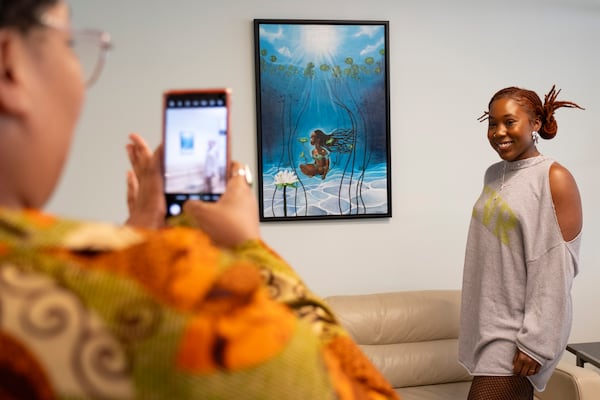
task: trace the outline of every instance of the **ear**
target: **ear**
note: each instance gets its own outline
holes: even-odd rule
[[[532,126],[534,131],[538,131],[541,129],[542,125],[541,119],[540,117],[536,117],[532,122]]]
[[[4,114],[9,114],[15,116],[20,116],[27,112],[28,108],[28,99],[26,87],[23,83],[23,78],[26,73],[28,63],[24,39],[20,33],[11,29],[0,29],[0,112]]]

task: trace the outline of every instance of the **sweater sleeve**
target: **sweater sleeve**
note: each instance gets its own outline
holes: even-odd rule
[[[543,365],[553,361],[560,357],[566,345],[570,332],[572,317],[571,289],[573,280],[577,270],[577,258],[576,253],[568,244],[563,242],[554,247],[537,259],[527,263],[526,299],[523,324],[517,336],[517,345],[519,349],[527,354]]]
[[[328,341],[330,334],[334,332],[346,334],[339,324],[332,311],[325,301],[311,291],[296,271],[277,253],[261,240],[251,240],[233,249],[234,253],[238,258],[249,260],[259,268],[265,284],[268,288],[270,294],[273,299],[288,306],[298,315],[310,323],[323,341]]]
[[[332,311],[323,299],[311,292],[293,268],[274,251],[263,242],[259,240],[249,241],[234,249],[234,254],[243,259],[249,260],[258,266],[269,291],[271,298],[277,302],[285,304],[302,320],[308,324],[319,339],[329,355],[335,359],[342,372],[350,381],[355,390],[370,394],[364,398],[391,399],[398,399],[397,395],[383,376],[375,367],[339,322]]]
[[[262,240],[250,240],[234,248],[233,251],[239,257],[250,259],[258,265],[271,271],[278,271],[296,279],[300,280],[299,276],[289,264],[276,252],[272,249]]]

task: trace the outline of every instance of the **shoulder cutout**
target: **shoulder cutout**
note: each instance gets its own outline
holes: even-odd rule
[[[575,179],[567,169],[556,162],[550,167],[549,178],[552,198],[557,218],[564,241],[572,241],[581,231],[583,223],[582,209],[580,195]]]

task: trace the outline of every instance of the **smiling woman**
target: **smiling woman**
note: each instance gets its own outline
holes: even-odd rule
[[[485,174],[484,188],[473,209],[464,264],[461,322],[459,341],[459,360],[474,377],[468,400],[504,399],[509,400],[532,400],[534,390],[543,391],[563,352],[570,332],[572,315],[571,302],[571,288],[573,279],[577,273],[582,224],[581,201],[575,180],[565,167],[540,154],[536,146],[538,136],[548,140],[556,135],[557,129],[554,111],[560,107],[581,108],[576,103],[555,100],[559,92],[553,87],[542,102],[535,92],[515,87],[499,90],[491,99],[488,109],[479,120],[488,120],[488,140],[503,161],[489,167]]]
[[[514,100],[510,98],[499,98],[491,104],[488,116],[489,123],[488,134],[488,138],[492,146],[498,153],[503,160],[512,161],[533,157],[539,155],[536,146],[538,131],[541,126],[541,122],[538,117],[531,121],[527,112]]]
[[[557,134],[557,124],[553,114],[555,110],[562,107],[583,109],[573,102],[565,101],[555,101],[559,93],[553,86],[550,92],[546,95],[544,105],[534,92],[524,90],[513,87],[504,89],[495,94],[489,105],[489,111],[485,112],[483,116],[478,119],[481,121],[488,120],[488,138],[493,148],[498,152],[502,159],[513,161],[531,157],[539,154],[536,147],[539,135],[545,139],[551,139]]]

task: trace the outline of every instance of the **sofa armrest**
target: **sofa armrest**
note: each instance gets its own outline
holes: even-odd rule
[[[600,392],[600,374],[592,370],[576,366],[565,362],[560,362],[547,385],[546,390],[540,393],[536,393],[536,397],[542,400],[593,400],[597,399]]]

